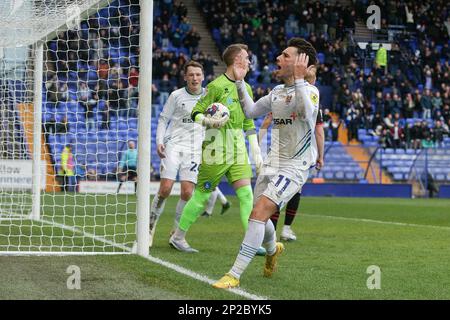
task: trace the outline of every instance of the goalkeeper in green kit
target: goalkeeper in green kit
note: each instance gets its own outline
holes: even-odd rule
[[[257,139],[256,130],[253,120],[245,117],[241,107],[234,79],[233,66],[238,60],[238,56],[242,55],[249,65],[247,46],[242,44],[232,44],[226,48],[223,54],[223,60],[227,67],[226,73],[218,77],[207,86],[207,94],[198,101],[191,114],[192,120],[203,125],[207,128],[202,147],[202,162],[199,171],[197,184],[193,195],[184,208],[178,227],[170,238],[169,244],[179,251],[194,253],[199,251],[190,246],[184,238],[190,227],[202,213],[207,202],[212,192],[219,183],[224,175],[233,187],[239,200],[241,221],[246,231],[249,217],[253,206],[253,194],[251,186],[252,170],[245,145],[244,132],[249,141],[250,149],[258,171],[262,164],[262,158]],[[229,109],[229,115],[219,119],[206,117],[204,113],[212,103],[221,103]],[[249,95],[253,96],[250,86],[246,84]]]

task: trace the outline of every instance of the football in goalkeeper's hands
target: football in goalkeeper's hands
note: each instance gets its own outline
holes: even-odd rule
[[[229,116],[230,115],[229,110],[226,106],[220,103],[213,103],[206,109],[205,114],[205,116],[208,117],[216,119],[220,119],[226,116]]]

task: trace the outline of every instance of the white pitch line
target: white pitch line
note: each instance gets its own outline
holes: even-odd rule
[[[48,224],[53,225],[62,229],[71,231],[75,233],[83,234],[84,236],[89,237],[97,241],[102,242],[121,249],[127,252],[131,252],[131,249],[128,247],[114,242],[106,239],[102,237],[97,236],[93,234],[85,232],[75,227],[68,226],[51,221],[41,219],[38,221]]]
[[[361,222],[365,222],[383,224],[402,226],[413,227],[422,227],[450,231],[450,227],[442,226],[429,225],[419,224],[415,224],[405,223],[390,221],[374,220],[370,219],[356,218],[337,216],[320,215],[308,214],[302,214],[303,216],[314,217],[328,218],[330,219],[343,220]]]
[[[9,251],[7,252],[0,252],[0,256],[61,256],[59,257],[68,256],[84,256],[105,255],[128,255],[132,253],[124,252],[87,252],[77,251],[79,252],[73,251]]]
[[[199,281],[207,283],[208,285],[212,285],[215,281],[203,275],[183,267],[150,255],[150,256],[144,258],[148,260],[187,276]],[[123,245],[121,245],[106,239],[83,231],[75,227],[68,226],[51,221],[45,220],[38,220],[47,224],[53,225],[60,228],[84,235],[84,236],[92,238],[97,241],[102,242],[121,249],[125,251],[123,254],[127,254],[131,253],[132,249]],[[250,293],[242,289],[233,288],[227,290],[235,294],[251,300],[268,300],[268,298]],[[84,253],[56,252],[52,255],[84,255]],[[22,255],[29,255],[31,252],[20,252],[16,254],[15,253],[3,252],[0,255]],[[41,253],[45,256],[46,252],[32,252],[35,256]]]
[[[180,266],[163,260],[152,256],[150,256],[145,258],[152,262],[159,264],[168,268],[197,280],[204,282],[210,285],[216,282],[206,276],[202,275]],[[253,300],[268,300],[268,298],[263,296],[259,296],[248,292],[242,289],[232,288],[234,289],[228,289],[228,291],[232,292],[240,296]],[[220,288],[216,290],[221,290]]]

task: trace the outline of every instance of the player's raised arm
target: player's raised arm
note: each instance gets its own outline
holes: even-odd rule
[[[237,80],[235,83],[237,88],[240,102],[242,108],[244,113],[247,118],[257,118],[270,112],[271,110],[270,98],[271,94],[265,96],[261,98],[255,103],[251,97],[246,89],[245,82],[242,80]]]
[[[248,71],[248,67],[249,61],[241,54],[235,57],[235,61],[233,65],[233,73],[235,80],[235,84],[237,88],[240,103],[244,113],[247,118],[256,118],[265,114],[271,111],[269,95],[262,98],[255,103],[247,89],[244,79]]]
[[[308,83],[305,79],[305,77],[312,68],[314,68],[314,64],[308,67],[309,57],[306,53],[300,53],[297,57],[294,66],[295,89],[296,88],[295,94],[297,103],[296,104],[298,111],[299,115],[302,120],[311,119],[314,111],[314,106],[316,103],[312,101],[313,97],[310,95],[310,91]],[[318,104],[318,91],[316,92],[312,92],[311,95],[315,95],[315,100],[316,98]]]

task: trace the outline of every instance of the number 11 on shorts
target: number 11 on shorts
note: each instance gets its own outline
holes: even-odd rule
[[[278,192],[279,195],[281,195],[286,189],[290,183],[292,181],[288,178],[287,178],[283,175],[279,175],[278,178],[277,182],[275,183],[275,187],[277,187],[278,188],[280,184],[281,184],[283,180],[285,180],[285,184],[284,185]]]

